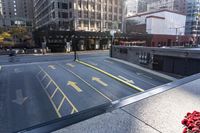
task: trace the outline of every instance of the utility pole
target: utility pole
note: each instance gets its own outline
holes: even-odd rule
[[[73,15],[73,23],[72,21],[73,25],[73,29],[71,37],[71,42],[73,47],[74,53],[74,61],[78,60],[77,59],[77,42],[72,40],[75,39],[76,39],[75,34],[76,28],[77,26],[78,14],[76,10],[75,11]],[[78,9],[77,5],[77,1],[75,1],[76,5],[75,7],[74,5],[74,9]],[[73,44],[74,41],[74,46]]]

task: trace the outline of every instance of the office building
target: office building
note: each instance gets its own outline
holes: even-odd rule
[[[34,9],[36,29],[47,26],[51,28],[52,29],[61,30],[65,30],[72,31],[70,30],[81,31],[108,31],[113,29],[115,30],[119,30],[122,28],[123,12],[123,0],[51,0],[53,1],[45,0],[34,0]]]
[[[140,13],[145,12],[149,12],[161,10],[165,9],[178,12],[184,14],[186,14],[186,0],[141,0],[140,2],[139,0],[138,7],[138,12]]]
[[[199,37],[200,31],[200,0],[188,0],[187,7],[187,13],[186,28],[185,34],[187,35],[191,35],[193,36],[196,43],[199,43],[200,41]]]
[[[127,12],[126,16],[131,16],[137,14],[138,8],[138,0],[127,0],[126,3]]]
[[[0,26],[8,27],[18,25],[24,26],[28,26],[32,27],[33,19],[33,0],[0,0],[0,14],[1,18],[0,19],[1,21]]]

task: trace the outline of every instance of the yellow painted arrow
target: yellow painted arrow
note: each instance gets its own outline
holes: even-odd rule
[[[71,67],[74,68],[76,66],[70,63],[67,63],[66,65]]]
[[[56,69],[54,65],[48,65],[48,67],[54,70]]]
[[[72,81],[68,81],[68,84],[66,85],[73,87],[77,92],[81,92],[83,91],[79,88],[81,87],[78,87],[77,83]]]
[[[106,87],[107,86],[109,85],[107,84],[101,80],[101,79],[96,77],[92,77],[92,80],[97,82],[102,85]]]

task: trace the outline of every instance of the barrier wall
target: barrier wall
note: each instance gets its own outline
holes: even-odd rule
[[[142,47],[137,47],[129,46],[131,47],[125,46],[112,46],[111,58],[112,57],[120,59],[136,64],[140,65],[144,67],[159,71],[176,74],[178,75],[187,76],[195,74],[200,72],[200,48],[162,48]]]

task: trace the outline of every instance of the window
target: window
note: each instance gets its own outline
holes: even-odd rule
[[[97,19],[101,20],[101,13],[97,13]]]
[[[82,16],[82,11],[78,11],[78,15],[80,19]]]
[[[95,19],[95,12],[91,12],[91,19]]]
[[[88,11],[84,11],[84,18],[88,18]]]
[[[55,7],[55,2],[53,2],[52,5],[52,9],[56,8]]]
[[[84,23],[84,27],[88,27],[89,26],[89,22],[85,20]]]
[[[112,6],[109,6],[109,12],[113,13],[112,12]]]
[[[109,20],[112,20],[112,14],[109,14]]]
[[[62,12],[62,18],[68,18],[68,13],[64,12]]]
[[[62,9],[68,9],[68,4],[66,3],[62,3]]]
[[[52,17],[55,18],[55,12],[52,12]]]
[[[101,11],[101,5],[99,3],[97,6],[97,10],[100,11]]]
[[[118,13],[118,8],[116,6],[114,9],[114,13]]]
[[[73,3],[69,2],[69,9],[73,8],[72,7],[72,4]]]
[[[70,18],[72,18],[72,12],[70,12]]]
[[[115,0],[115,5],[118,5],[118,0]]]

